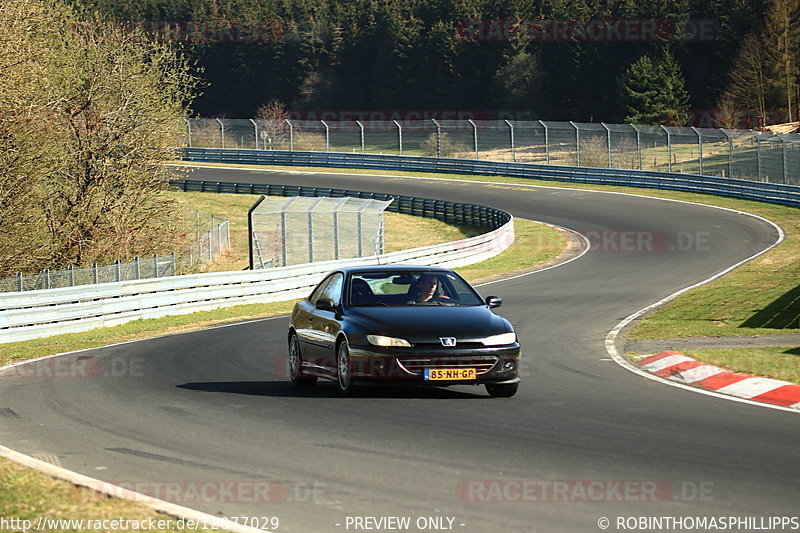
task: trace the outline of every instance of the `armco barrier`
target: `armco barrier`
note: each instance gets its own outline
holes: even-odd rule
[[[243,304],[275,302],[305,297],[329,270],[346,266],[398,263],[456,267],[481,261],[502,252],[514,241],[513,220],[510,214],[490,207],[401,196],[391,207],[395,211],[495,228],[490,232],[464,240],[362,258],[297,265],[272,269],[190,275],[15,293],[0,293],[0,344],[115,325],[133,320],[189,313]],[[240,185],[185,181],[175,183],[185,190],[199,190],[227,192],[230,186],[238,192],[273,193],[287,196],[299,194],[311,196],[343,195],[350,192],[361,197],[391,198],[375,193],[266,185]]]
[[[772,203],[796,207],[800,207],[800,186],[677,173],[600,168],[571,167],[444,158],[325,152],[272,151],[244,149],[183,148],[182,153],[185,161],[247,164],[351,168],[497,176],[591,184],[614,185],[703,193]]]

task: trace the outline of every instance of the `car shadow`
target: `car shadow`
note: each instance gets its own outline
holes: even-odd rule
[[[339,393],[334,383],[321,381],[316,386],[300,387],[296,386],[287,381],[236,381],[232,382],[194,382],[177,385],[178,388],[195,391],[273,397],[318,398],[337,398],[341,399],[360,398],[378,399],[382,398],[425,399],[464,399],[487,398],[484,388],[475,387],[472,391],[457,390],[450,388],[426,386],[415,386],[388,384],[373,384],[357,386],[350,397],[346,398]]]

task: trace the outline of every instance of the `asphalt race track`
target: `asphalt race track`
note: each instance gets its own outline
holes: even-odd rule
[[[222,516],[279,517],[279,531],[308,532],[453,530],[467,532],[597,532],[600,517],[610,518],[609,531],[619,531],[617,517],[764,517],[797,515],[800,508],[800,418],[793,414],[685,391],[637,376],[610,360],[603,343],[608,332],[626,316],[682,288],[705,279],[771,245],[779,237],[773,227],[752,217],[712,208],[646,198],[575,190],[474,184],[368,176],[199,169],[190,179],[326,186],[473,202],[503,208],[514,215],[560,225],[591,236],[592,250],[569,264],[478,289],[504,298],[500,313],[516,326],[524,349],[523,381],[516,398],[490,399],[483,388],[467,386],[447,389],[363,388],[355,398],[340,398],[330,381],[305,390],[294,389],[284,377],[287,317],[120,345],[67,356],[65,368],[72,362],[90,369],[79,377],[58,370],[52,361],[27,374],[22,366],[0,381],[0,444],[56,463],[78,472],[171,499],[177,503]],[[356,528],[355,517],[410,517],[410,527],[401,529],[362,520]],[[444,517],[443,522],[416,522],[421,517]],[[200,487],[209,501],[194,500]]]

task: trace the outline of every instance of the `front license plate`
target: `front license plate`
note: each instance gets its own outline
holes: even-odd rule
[[[424,376],[425,380],[472,380],[476,379],[476,368],[460,368],[458,369],[424,369]]]

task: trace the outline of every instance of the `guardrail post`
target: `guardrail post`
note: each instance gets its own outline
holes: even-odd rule
[[[114,261],[115,277],[115,281],[120,282],[121,280],[121,263],[119,259],[118,259]]]
[[[258,128],[257,124],[254,119],[251,118],[250,121],[253,125],[254,127],[255,145],[255,149],[257,150],[259,149],[259,145],[258,138],[259,138],[258,133]]]
[[[468,119],[468,122],[472,125],[473,129],[473,137],[474,143],[475,159],[479,159],[478,142],[477,132],[477,128],[472,119]]]
[[[569,124],[572,125],[575,130],[576,138],[575,136],[576,142],[576,166],[580,166],[581,162],[580,151],[580,140],[579,129],[573,121],[569,121]]]
[[[289,119],[285,119],[285,120],[289,127],[290,137],[290,150],[294,152],[294,143],[293,126],[290,120]]]
[[[98,267],[97,263],[93,263],[92,266],[92,274],[93,284],[97,284],[99,282],[99,278]]]
[[[139,256],[135,256],[133,261],[134,265],[134,269],[135,279],[140,281],[141,277],[140,265]]]
[[[221,138],[221,148],[225,150],[225,134],[224,123],[218,118],[215,120],[219,123],[221,130],[220,128]]]
[[[541,124],[544,129],[545,140],[546,160],[546,164],[550,165],[550,160],[549,137],[549,133],[547,125],[541,120],[537,121]]]
[[[152,277],[155,278],[159,277],[158,266],[158,256],[157,254],[153,254],[153,273]]]
[[[512,123],[507,119],[505,119],[505,123],[509,126],[510,136],[510,145],[512,157],[512,162],[516,162],[515,147],[514,129]]]
[[[69,265],[67,268],[68,273],[69,285],[70,287],[74,287],[75,285],[74,269],[72,265]]]
[[[188,135],[188,147],[191,148],[193,147],[192,142],[192,132],[191,125],[190,121],[186,118],[184,118],[184,122],[185,121],[187,125]]]
[[[703,174],[703,161],[702,140],[702,136],[700,132],[697,128],[692,126],[691,129],[696,133],[698,140],[698,150],[699,158],[698,156],[699,165],[699,169],[700,174]]]
[[[43,277],[44,289],[50,289],[50,272],[48,268],[43,269]]]
[[[608,167],[613,168],[612,152],[611,143],[611,133],[610,129],[606,125],[606,124],[601,122],[601,124],[607,133],[607,137],[608,159]]]
[[[402,128],[400,124],[397,120],[393,120],[394,124],[397,126],[398,130],[399,155],[403,156],[403,143],[402,132]]]
[[[23,290],[23,282],[22,273],[18,272],[15,275],[16,280],[17,292],[22,292]]]
[[[364,127],[360,120],[356,120],[356,123],[359,125],[360,129],[361,152],[361,153],[365,153],[365,142]]]
[[[330,151],[329,128],[327,124],[324,120],[319,121],[322,123],[325,128],[326,132],[326,152],[330,152]]]
[[[176,275],[177,271],[176,256],[174,251],[173,251],[169,253],[170,257],[170,264],[172,268],[172,275]]]
[[[431,119],[436,126],[437,130],[437,158],[441,158],[442,139],[442,135],[440,123],[435,119]]]
[[[667,130],[665,126],[661,124],[660,128],[661,127],[667,136],[668,158],[668,171],[671,172],[672,170],[672,155],[671,136],[669,130]]]

